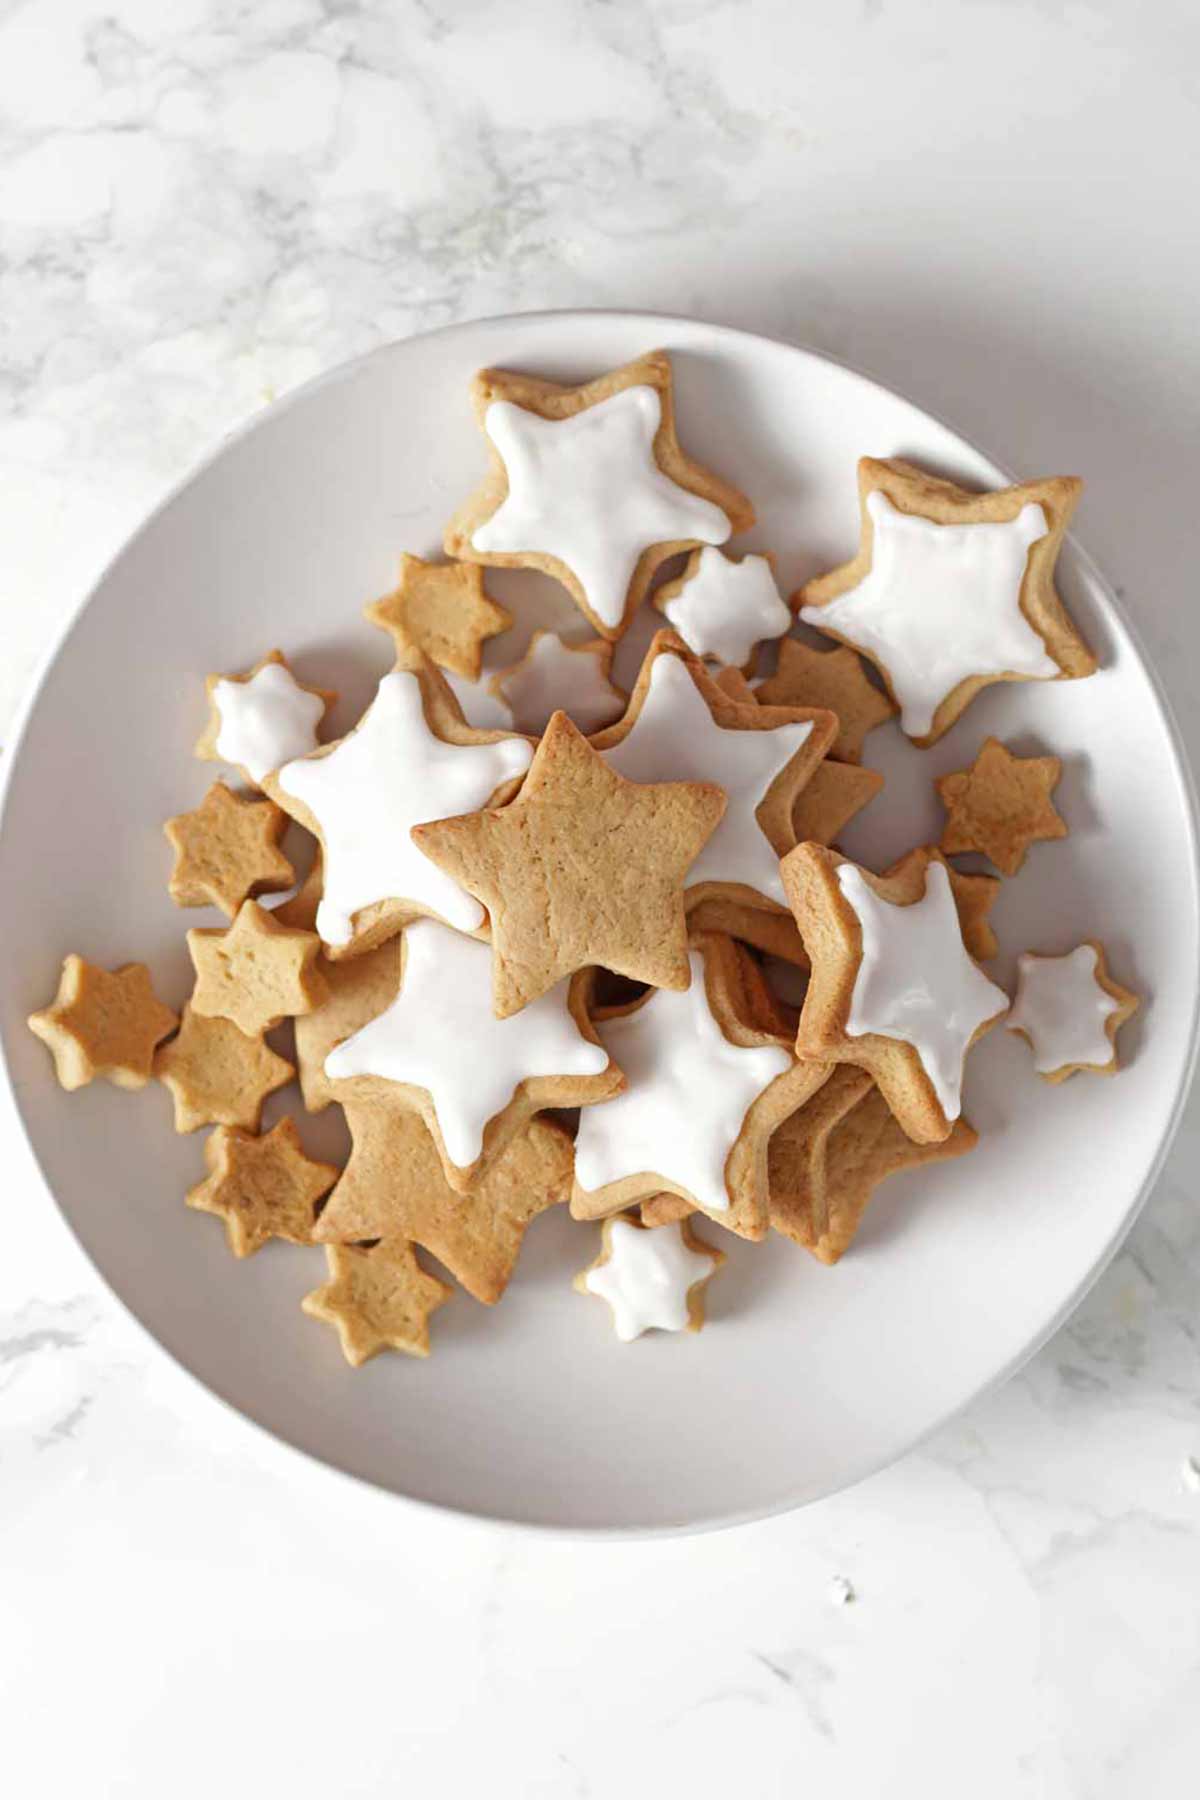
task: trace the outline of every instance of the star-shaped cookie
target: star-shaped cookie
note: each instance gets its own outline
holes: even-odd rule
[[[754,523],[753,510],[745,495],[684,455],[676,438],[670,361],[657,351],[577,388],[494,368],[480,372],[472,382],[471,399],[489,446],[492,465],[483,483],[449,523],[443,540],[448,555],[485,564],[535,567],[563,582],[600,636],[619,638],[660,564],[675,553],[703,544],[718,544]]]
[[[761,704],[793,706],[822,706],[837,714],[838,730],[828,755],[843,763],[860,763],[866,735],[897,713],[894,703],[870,679],[857,652],[846,646],[830,650],[819,650],[788,636],[780,641],[776,672],[759,683],[754,691]]]
[[[305,1314],[336,1326],[346,1361],[357,1368],[381,1350],[390,1349],[424,1357],[430,1350],[428,1321],[431,1314],[451,1297],[451,1288],[426,1272],[418,1262],[411,1244],[400,1241],[383,1241],[368,1249],[327,1245],[326,1256],[330,1280],[303,1298],[301,1304]]]
[[[247,1035],[254,1038],[278,1024],[282,1018],[306,1013],[321,1001],[325,993],[324,977],[316,963],[321,944],[313,933],[282,926],[254,900],[247,900],[228,929],[194,928],[187,933],[187,943],[197,977],[190,1005],[198,1015],[227,1017]]]
[[[938,740],[985,685],[997,680],[1081,678],[1095,672],[1096,662],[1068,615],[1054,586],[1055,563],[1082,484],[1071,477],[1050,478],[988,493],[975,493],[927,474],[902,461],[863,458],[858,465],[863,540],[854,560],[808,583],[800,593],[800,618],[859,650],[877,666],[900,710],[902,729],[921,746]]]
[[[150,1078],[155,1049],[178,1025],[177,1016],[157,999],[145,964],[126,964],[111,973],[72,953],[64,959],[58,991],[52,1004],[28,1017],[28,1027],[51,1051],[61,1087],[73,1091],[100,1075],[126,1090],[142,1088]]]
[[[493,1003],[497,1018],[508,1018],[578,969],[593,963],[654,987],[685,988],[689,972],[683,888],[687,873],[726,811],[724,792],[711,781],[639,782],[618,775],[561,711],[552,716],[518,796],[506,806],[413,828],[417,847],[487,907],[491,922]]]
[[[810,841],[823,845],[834,843],[846,825],[881,792],[885,784],[885,777],[876,770],[826,758],[818,766],[797,797],[792,813],[792,828],[798,842]]]
[[[490,1306],[500,1300],[515,1266],[526,1229],[538,1213],[570,1199],[574,1146],[562,1127],[545,1118],[533,1118],[477,1183],[464,1193],[455,1192],[446,1183],[437,1149],[422,1118],[415,1112],[370,1102],[345,1108],[353,1146],[347,1166],[314,1227],[314,1240],[325,1243],[359,1242],[367,1239],[411,1240],[436,1256],[476,1299]]]
[[[606,1220],[602,1227],[602,1249],[597,1259],[574,1279],[575,1290],[603,1298],[611,1309],[615,1334],[622,1343],[632,1341],[648,1330],[699,1331],[704,1323],[704,1287],[726,1256],[705,1243],[687,1223],[673,1223],[651,1230],[625,1215]]]
[[[939,847],[948,854],[979,851],[1007,876],[1020,870],[1031,842],[1065,838],[1068,828],[1050,798],[1061,776],[1061,760],[1054,756],[1018,758],[994,737],[987,738],[970,768],[941,777],[933,784],[948,813]]]
[[[679,579],[665,584],[653,595],[653,603],[695,655],[747,672],[753,667],[758,644],[785,634],[793,621],[791,611],[778,592],[771,556],[750,554],[735,560],[711,545],[694,551]]]
[[[220,780],[211,787],[198,808],[165,821],[164,832],[176,855],[168,886],[169,895],[181,908],[214,905],[232,918],[244,900],[268,891],[281,891],[291,886],[296,874],[278,844],[287,821],[284,813],[271,800],[238,797]]]
[[[969,955],[977,961],[987,961],[997,954],[999,945],[989,915],[1000,890],[1001,882],[997,876],[966,874],[946,862],[938,849],[926,845],[913,848],[883,872],[883,879],[896,884],[896,891],[902,894],[919,894],[930,862],[938,861],[945,866],[958,914],[963,943]]]
[[[401,555],[400,580],[395,590],[364,608],[364,617],[390,634],[401,656],[416,647],[436,664],[471,682],[479,681],[483,642],[510,629],[513,616],[485,593],[481,568],[469,563],[430,563],[409,554]]]
[[[325,964],[326,997],[307,1014],[295,1018],[294,1026],[298,1073],[305,1106],[309,1112],[318,1112],[339,1099],[338,1090],[325,1073],[325,1059],[334,1048],[376,1018],[394,1001],[400,989],[404,940],[398,936],[361,956]]]
[[[1045,956],[1027,953],[1018,958],[1018,989],[1006,1026],[1025,1038],[1033,1050],[1035,1070],[1047,1081],[1055,1085],[1079,1070],[1112,1075],[1119,1068],[1116,1033],[1138,1008],[1140,998],[1111,978],[1102,945],[1091,938],[1063,956]]]
[[[186,1201],[190,1207],[219,1216],[224,1221],[229,1248],[239,1259],[253,1254],[273,1236],[299,1245],[311,1242],[315,1204],[335,1185],[340,1173],[336,1167],[312,1160],[303,1151],[294,1121],[286,1116],[265,1136],[256,1136],[241,1129],[219,1126],[204,1143],[208,1178],[187,1192]]]
[[[581,643],[565,643],[554,631],[535,631],[524,658],[497,673],[489,683],[489,692],[504,703],[522,731],[541,734],[555,711],[564,711],[581,732],[591,733],[620,717],[629,697],[610,681],[613,645],[600,638]]]
[[[267,775],[287,761],[307,754],[316,747],[318,726],[337,698],[336,693],[298,682],[282,652],[273,649],[242,676],[209,675],[205,681],[211,715],[195,749],[200,759],[222,761],[238,768],[248,782],[260,787]]]
[[[260,1038],[248,1036],[227,1018],[197,1014],[189,1004],[184,1009],[178,1034],[157,1051],[152,1072],[172,1094],[176,1132],[188,1133],[204,1125],[228,1125],[258,1131],[264,1099],[287,1083],[295,1073],[291,1064],[271,1050]]]

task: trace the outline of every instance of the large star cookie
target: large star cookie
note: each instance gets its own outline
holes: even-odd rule
[[[227,1018],[197,1014],[191,1006],[185,1006],[178,1034],[158,1050],[152,1072],[173,1095],[175,1131],[186,1134],[204,1125],[228,1125],[258,1131],[264,1099],[287,1083],[295,1072],[291,1064],[268,1047],[259,1037],[248,1036]]]
[[[262,1138],[236,1128],[218,1127],[205,1142],[205,1158],[209,1173],[207,1179],[190,1190],[185,1199],[189,1206],[222,1218],[230,1250],[241,1259],[254,1253],[273,1236],[298,1244],[310,1243],[316,1203],[333,1187],[341,1171],[309,1158],[303,1151],[293,1119],[286,1117]]]
[[[238,768],[249,782],[260,787],[267,775],[289,760],[309,753],[317,746],[317,729],[337,694],[297,682],[280,650],[269,652],[245,674],[232,676],[211,675],[205,680],[211,715],[195,751],[201,759],[222,761]]]
[[[754,664],[758,643],[780,637],[792,625],[792,613],[779,594],[770,556],[752,554],[734,560],[710,545],[693,552],[681,577],[657,590],[652,601],[689,648],[700,657],[749,672]]]
[[[1068,829],[1050,797],[1061,776],[1061,760],[1054,756],[1018,758],[994,737],[987,738],[970,769],[947,774],[933,784],[948,813],[939,847],[949,854],[979,851],[1007,876],[1019,871],[1032,841],[1064,839]]]
[[[805,585],[800,618],[861,651],[878,667],[900,709],[902,729],[919,744],[930,745],[945,733],[981,688],[995,680],[1079,678],[1093,673],[1097,663],[1067,614],[1054,586],[1055,562],[1082,484],[1073,478],[1051,478],[981,495],[928,475],[901,461],[863,458],[858,466],[863,542],[854,560]]]
[[[142,1088],[150,1078],[156,1046],[176,1028],[179,1019],[155,996],[148,969],[143,963],[126,964],[111,973],[72,953],[64,959],[58,991],[52,1004],[28,1017],[28,1027],[51,1051],[59,1084],[67,1090],[78,1089],[99,1075],[126,1089]]]
[[[624,1216],[607,1219],[602,1227],[602,1249],[595,1262],[577,1276],[574,1283],[578,1292],[597,1295],[609,1304],[615,1333],[620,1342],[630,1342],[652,1328],[673,1332],[700,1330],[704,1321],[704,1286],[725,1259],[724,1254],[706,1244],[687,1223],[649,1229]]]
[[[330,1280],[303,1298],[302,1309],[309,1316],[336,1326],[345,1360],[357,1368],[381,1350],[389,1349],[423,1357],[429,1354],[429,1315],[450,1298],[453,1290],[420,1267],[411,1244],[401,1241],[383,1241],[369,1248],[326,1246],[326,1258]]]
[[[513,616],[485,593],[481,568],[470,564],[433,564],[403,553],[397,589],[363,609],[366,618],[390,634],[401,658],[416,648],[441,667],[472,683],[479,681],[483,642],[510,629]]]
[[[753,508],[742,493],[684,455],[676,439],[670,360],[659,351],[575,389],[508,371],[484,370],[472,382],[472,402],[489,444],[491,468],[481,487],[452,519],[445,533],[445,549],[454,557],[486,564],[535,567],[561,580],[601,636],[619,637],[661,562],[698,544],[719,544],[753,523]]]
[[[285,1018],[305,1013],[321,1002],[326,992],[323,974],[317,964],[320,945],[314,933],[283,926],[254,900],[247,900],[228,929],[194,928],[186,938],[197,977],[190,1005],[196,1014],[228,1018],[246,1035],[256,1038]]]
[[[581,732],[592,733],[622,715],[629,697],[610,681],[613,646],[601,638],[581,643],[566,643],[553,631],[535,631],[523,659],[499,671],[489,682],[489,692],[504,703],[521,730],[540,735],[555,711],[564,711]]]
[[[1035,1070],[1047,1081],[1057,1084],[1079,1070],[1112,1075],[1119,1066],[1115,1040],[1117,1032],[1138,1008],[1139,998],[1110,977],[1101,943],[1087,939],[1070,953],[1055,957],[1026,953],[1018,959],[1018,989],[1006,1026],[1024,1037],[1033,1050]]]
[[[216,906],[232,919],[245,899],[270,891],[281,891],[293,885],[296,873],[278,845],[287,817],[270,799],[238,797],[220,780],[211,787],[198,808],[167,820],[162,828],[176,855],[168,886],[169,895],[180,907]]]

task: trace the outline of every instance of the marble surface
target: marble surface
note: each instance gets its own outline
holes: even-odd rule
[[[1195,552],[1200,251],[1190,221],[1200,116],[1200,19],[1187,0],[924,1],[578,0],[0,0],[0,720],[8,721],[37,661],[105,560],[171,483],[239,421],[312,373],[395,335],[477,314],[543,306],[632,305],[698,314],[796,339],[867,366],[1025,473],[1076,468],[1089,478],[1079,532],[1122,588],[1197,750]],[[1127,1245],[1075,1317],[1023,1373],[896,1468],[808,1512],[714,1537],[628,1544],[551,1541],[428,1517],[309,1466],[251,1430],[168,1365],[102,1290],[55,1218],[11,1126],[4,1126],[7,1225],[0,1265],[0,1712],[13,1791],[185,1799],[213,1792],[558,1796],[793,1794],[1114,1800],[1191,1791],[1200,1759],[1200,1243],[1195,1192],[1200,1119],[1194,1106],[1157,1189]]]

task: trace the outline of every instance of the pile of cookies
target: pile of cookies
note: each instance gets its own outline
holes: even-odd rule
[[[108,972],[68,955],[55,1001],[30,1019],[68,1089],[101,1075],[127,1088],[158,1078],[171,1092],[178,1132],[212,1127],[189,1205],[222,1218],[233,1254],[250,1256],[272,1237],[325,1247],[329,1277],[302,1304],[335,1326],[353,1365],[385,1347],[426,1354],[431,1314],[453,1291],[418,1259],[427,1252],[479,1303],[501,1299],[531,1220],[555,1204],[601,1226],[598,1254],[575,1285],[609,1302],[618,1338],[700,1325],[704,1287],[724,1259],[697,1219],[756,1242],[776,1232],[831,1265],[848,1249],[875,1187],[892,1172],[970,1153],[978,1138],[960,1111],[964,1058],[1005,1014],[1045,1080],[1116,1069],[1115,1034],[1138,1002],[1110,976],[1099,942],[1021,958],[1016,1003],[980,968],[998,949],[988,916],[1001,879],[948,861],[975,852],[1011,878],[1034,841],[1062,839],[1057,758],[1019,756],[989,737],[970,767],[937,781],[946,829],[881,873],[856,866],[833,847],[851,817],[879,800],[884,778],[862,762],[867,736],[893,718],[917,748],[936,743],[988,682],[1082,679],[1096,664],[1054,589],[1055,562],[1080,486],[1062,477],[979,495],[894,460],[860,462],[861,544],[855,559],[782,598],[770,557],[721,548],[755,520],[748,498],[683,452],[675,434],[670,361],[657,352],[579,388],[492,369],[471,387],[492,465],[446,529],[444,563],[403,556],[399,587],[365,612],[395,643],[395,665],[352,731],[321,743],[332,694],[300,682],[278,650],[242,673],[211,675],[200,756],[227,765],[243,785],[216,781],[199,807],[166,822],[178,906],[219,908],[228,922],[187,933],[196,982],[180,1016],[161,1003],[140,963]],[[596,635],[581,645],[537,632],[524,659],[483,682],[482,645],[513,622],[483,587],[483,566],[535,567],[565,586]],[[292,1116],[260,1132],[264,1100],[297,1078],[306,1110],[343,1107],[353,1148],[343,1169],[308,1156]],[[611,681],[612,648],[644,603],[663,615],[628,697]],[[280,844],[289,821],[308,835],[312,863],[301,882]],[[838,644],[835,649],[787,636],[796,616]],[[777,991],[780,962],[796,972],[791,1003]]]

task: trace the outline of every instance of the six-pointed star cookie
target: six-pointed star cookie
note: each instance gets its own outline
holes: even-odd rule
[[[780,641],[776,672],[756,685],[754,693],[760,704],[823,706],[837,714],[838,730],[828,755],[841,762],[858,764],[861,760],[866,735],[897,713],[894,703],[870,679],[857,652],[847,646],[829,650],[818,650],[791,637]]]
[[[413,828],[414,843],[489,908],[493,953],[493,1003],[498,1018],[507,1018],[575,971],[592,963],[655,987],[683,988],[690,979],[683,888],[687,872],[725,813],[725,793],[711,782],[644,783],[625,779],[611,769],[562,711],[552,717],[518,796],[507,806]]]
[[[270,799],[239,798],[220,780],[211,787],[198,808],[165,821],[164,832],[176,855],[168,886],[169,895],[180,907],[216,906],[232,918],[245,899],[265,892],[286,890],[295,881],[295,871],[278,846],[287,817]]]
[[[651,1230],[625,1216],[605,1220],[602,1229],[602,1249],[596,1261],[574,1278],[575,1290],[605,1299],[611,1309],[615,1334],[620,1341],[629,1343],[651,1328],[675,1332],[700,1330],[704,1322],[704,1286],[725,1259],[725,1254],[706,1244],[687,1223],[672,1223]]]
[[[533,751],[527,739],[467,727],[437,668],[416,651],[408,667],[399,666],[381,681],[374,701],[351,734],[309,757],[285,765],[269,783],[271,795],[321,841],[324,886],[316,917],[318,931],[333,956],[358,954],[383,942],[414,917],[430,913],[465,931],[477,930],[483,922],[483,908],[416,848],[410,833],[414,825],[466,812],[498,798],[527,770]]]
[[[186,936],[197,979],[190,1005],[198,1015],[227,1017],[249,1037],[256,1037],[278,1024],[282,1018],[307,1013],[325,997],[325,980],[317,964],[320,945],[314,933],[282,926],[254,900],[245,901],[229,929],[194,928]]]
[[[238,768],[249,782],[260,787],[266,776],[289,760],[307,754],[317,746],[317,728],[337,697],[335,692],[298,683],[282,653],[275,649],[259,660],[246,674],[233,676],[211,675],[205,680],[211,715],[195,751],[204,760],[222,761]]]
[[[1018,959],[1018,990],[1006,1025],[1025,1038],[1033,1050],[1035,1070],[1048,1082],[1058,1083],[1079,1070],[1112,1075],[1119,1067],[1115,1040],[1117,1031],[1139,1007],[1139,998],[1110,977],[1101,943],[1087,939],[1073,951],[1056,957],[1026,953]]]
[[[258,1131],[264,1099],[289,1081],[295,1072],[291,1064],[271,1050],[260,1038],[248,1036],[227,1018],[197,1014],[189,1004],[184,1009],[178,1034],[158,1050],[153,1067],[154,1074],[173,1095],[175,1131],[186,1134],[204,1125],[227,1125]]]
[[[418,1109],[434,1137],[449,1184],[461,1193],[479,1180],[533,1115],[546,1107],[588,1106],[619,1091],[624,1079],[596,1038],[581,1001],[568,994],[565,984],[542,995],[513,1017],[497,1020],[490,1004],[490,947],[431,920],[420,920],[404,931],[402,985],[385,1009],[326,1055],[324,1067],[340,1101],[377,1099]]]
[[[970,769],[944,775],[933,784],[948,813],[940,846],[947,854],[980,851],[1007,876],[1020,870],[1031,842],[1065,838],[1068,828],[1050,798],[1061,776],[1061,760],[1054,756],[1018,758],[994,737],[987,738]]]
[[[932,744],[950,727],[981,688],[996,680],[1078,678],[1094,673],[1096,662],[1065,610],[1054,586],[1055,562],[1082,483],[1062,476],[980,495],[930,476],[901,461],[863,458],[858,467],[863,542],[853,561],[808,583],[802,591],[800,618],[863,652],[877,665],[901,711],[901,727],[920,745]]]
[[[693,552],[679,580],[666,584],[653,595],[653,603],[694,654],[748,672],[753,665],[758,643],[780,637],[792,624],[792,614],[779,593],[770,556],[749,554],[740,559],[730,558],[716,547],[706,546]]]
[[[554,711],[564,711],[581,732],[591,733],[622,715],[629,697],[610,681],[613,646],[601,638],[582,643],[566,643],[553,631],[535,631],[523,659],[497,673],[488,684],[492,695],[503,701],[523,732],[542,733]]]
[[[310,1243],[315,1205],[333,1186],[341,1173],[336,1167],[311,1160],[303,1151],[293,1119],[286,1117],[262,1138],[236,1128],[219,1126],[204,1143],[208,1178],[189,1191],[185,1200],[190,1207],[216,1215],[224,1220],[229,1248],[239,1259],[253,1254],[273,1236],[298,1244]]]
[[[345,1359],[356,1368],[383,1349],[390,1349],[425,1358],[430,1350],[428,1322],[430,1315],[451,1297],[451,1288],[422,1269],[411,1244],[401,1241],[383,1241],[368,1249],[327,1245],[326,1256],[330,1280],[304,1297],[301,1304],[305,1314],[336,1326]]]
[[[513,616],[485,593],[481,568],[471,564],[433,564],[403,553],[397,589],[363,609],[365,618],[391,634],[398,653],[403,656],[415,647],[435,663],[470,682],[479,681],[483,642],[510,629]]]
[[[753,509],[743,494],[685,456],[676,439],[670,360],[658,351],[576,389],[502,370],[484,370],[472,382],[472,402],[489,444],[492,466],[481,487],[449,522],[444,547],[453,556],[487,564],[536,567],[562,581],[601,636],[618,638],[646,592],[656,567],[672,555],[700,544],[717,544],[754,523]]]
[[[499,1300],[512,1274],[526,1229],[538,1213],[570,1199],[574,1146],[562,1127],[545,1118],[532,1118],[478,1183],[462,1194],[448,1188],[436,1147],[422,1118],[416,1113],[370,1101],[345,1108],[353,1146],[347,1166],[314,1228],[315,1242],[359,1242],[372,1239],[411,1240],[439,1259],[475,1298],[490,1306]]]
[[[157,999],[145,964],[126,964],[111,973],[74,954],[64,958],[58,991],[51,1005],[29,1016],[28,1027],[51,1051],[60,1085],[69,1091],[83,1086],[99,1075],[126,1089],[141,1089],[150,1078],[155,1047],[177,1027],[177,1016]]]

